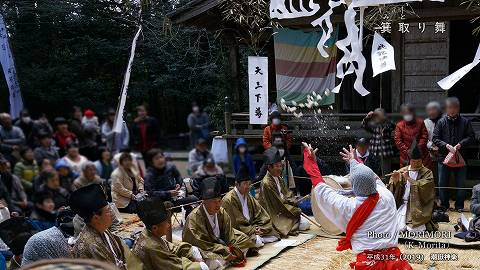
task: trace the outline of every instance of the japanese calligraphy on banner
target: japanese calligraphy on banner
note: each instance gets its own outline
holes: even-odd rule
[[[382,36],[375,32],[372,46],[371,55],[373,75],[374,77],[379,74],[389,70],[395,70],[394,49]]]
[[[268,120],[268,57],[263,57],[249,56],[248,59],[249,92],[249,124],[267,124]]]
[[[20,112],[23,108],[23,103],[19,83],[17,79],[17,75],[12,54],[10,49],[6,27],[4,20],[2,15],[0,13],[0,62],[3,69],[9,92],[10,109],[10,113],[13,118],[16,118],[20,116]]]
[[[436,83],[443,89],[448,90],[469,72],[476,66],[480,63],[480,43],[479,46],[472,62],[461,68],[455,72],[443,79]]]

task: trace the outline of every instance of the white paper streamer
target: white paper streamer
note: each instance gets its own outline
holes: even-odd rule
[[[450,75],[439,81],[437,83],[442,89],[447,90],[448,90],[469,72],[476,66],[480,63],[480,43],[477,51],[473,60],[470,64],[468,64],[456,71]]]
[[[309,0],[308,6],[313,11],[308,11],[303,4],[303,1],[300,1],[300,10],[296,10],[293,5],[293,0],[288,1],[282,0],[270,0],[270,18],[285,19],[290,19],[295,18],[306,17],[311,16],[315,14],[320,10],[320,6],[312,1],[314,0]],[[288,3],[290,11],[289,12],[287,8],[286,3]]]
[[[123,82],[122,90],[117,109],[114,123],[114,127],[113,131],[116,133],[121,133],[123,125],[124,120],[123,119],[123,114],[127,96],[127,92],[130,78],[131,68],[134,58],[137,40],[142,30],[142,26],[140,25],[133,39],[132,44],[130,56]]]
[[[329,40],[333,32],[333,26],[331,20],[331,16],[333,13],[333,9],[338,6],[346,3],[342,0],[337,1],[329,0],[328,4],[330,8],[319,18],[315,20],[311,23],[314,27],[318,26],[322,28],[322,35],[318,44],[317,47],[321,55],[326,58],[330,56],[328,55],[327,51],[323,48],[326,48],[325,43],[326,45],[327,40]],[[325,23],[327,30],[327,32],[323,27],[323,23]]]

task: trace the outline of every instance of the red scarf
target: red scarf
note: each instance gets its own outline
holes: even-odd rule
[[[336,250],[339,251],[347,250],[352,248],[351,241],[352,235],[356,232],[358,228],[362,226],[371,213],[375,207],[380,197],[378,193],[376,193],[369,196],[355,211],[352,217],[347,225],[346,232],[346,236],[339,240]]]

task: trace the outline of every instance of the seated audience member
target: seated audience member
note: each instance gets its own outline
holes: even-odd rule
[[[236,175],[238,172],[242,163],[248,168],[250,179],[255,179],[256,173],[255,169],[255,165],[251,154],[248,151],[248,146],[244,138],[238,138],[236,141],[234,148],[233,161],[234,174]]]
[[[0,237],[9,248],[13,255],[13,256],[10,260],[10,265],[9,270],[17,269],[20,268],[24,251],[25,246],[30,237],[36,233],[34,228],[26,218],[22,217],[13,217],[0,223]]]
[[[418,144],[419,149],[421,150],[423,161],[424,166],[431,168],[433,167],[430,157],[427,150],[428,136],[428,132],[425,126],[423,119],[416,116],[415,109],[412,105],[408,104],[403,104],[401,108],[401,112],[403,119],[397,123],[395,131],[395,143],[400,153],[400,166],[403,167],[408,165],[408,152],[411,146],[413,141],[416,140]]]
[[[273,228],[270,217],[260,204],[249,192],[252,179],[246,166],[241,165],[239,171],[235,177],[236,184],[234,189],[228,192],[222,199],[222,206],[230,217],[232,223],[232,227],[244,233],[248,236],[254,239],[257,247],[260,247],[267,243],[273,242],[279,239],[279,235]]]
[[[26,145],[31,146],[33,146],[33,138],[32,133],[34,124],[32,119],[29,113],[28,109],[25,108],[21,110],[19,118],[18,117],[14,123],[15,126],[20,128],[25,136],[25,141]]]
[[[39,174],[39,169],[37,164],[34,158],[33,152],[31,148],[26,147],[20,150],[21,160],[15,165],[14,170],[14,174],[20,179],[25,191],[30,195],[33,191],[33,178]]]
[[[47,260],[63,258],[72,258],[71,248],[67,241],[69,237],[73,236],[73,226],[72,221],[75,214],[69,208],[58,212],[55,219],[55,225],[48,229],[35,234],[27,241],[24,250],[22,262],[22,268],[32,263],[42,260]]]
[[[12,153],[18,151],[19,147],[26,143],[25,136],[23,132],[19,127],[13,126],[11,116],[7,113],[0,113],[0,150],[7,160],[13,164],[16,163],[17,160]]]
[[[50,160],[52,164],[56,162],[59,158],[59,155],[57,149],[52,143],[53,141],[50,134],[46,133],[40,133],[38,138],[39,142],[39,146],[35,148],[34,153],[34,157],[38,165],[39,164],[40,165],[44,159],[46,159]]]
[[[114,168],[118,167],[119,163],[119,157],[124,153],[129,153],[132,157],[133,165],[133,169],[137,171],[142,178],[146,173],[146,168],[145,164],[148,160],[143,161],[143,156],[139,153],[130,152],[132,151],[126,147],[125,149],[123,149],[118,153],[114,155],[112,161]],[[148,155],[144,158],[148,159]]]
[[[397,208],[398,231],[434,231],[438,229],[438,226],[432,222],[432,216],[435,203],[435,185],[432,171],[422,165],[422,154],[415,140],[409,152],[409,166],[404,167],[394,173],[391,177],[388,187],[394,196]]]
[[[41,177],[41,173],[45,171],[49,171],[53,169],[54,169],[50,160],[46,159],[45,159],[38,165],[40,165],[39,170],[39,174],[36,175],[32,181],[33,185],[33,191],[36,192],[38,191],[40,186],[43,184],[43,180]]]
[[[195,195],[199,196],[200,189],[200,185],[203,179],[210,177],[216,177],[221,184],[222,188],[222,195],[228,191],[228,185],[227,180],[221,167],[216,164],[213,158],[209,158],[204,161],[203,165],[199,167],[193,176],[194,180],[193,186]]]
[[[147,154],[150,166],[147,171],[147,174],[145,178],[145,190],[150,197],[160,198],[164,201],[171,201],[175,206],[189,203],[197,201],[199,199],[192,195],[187,195],[182,187],[183,181],[181,176],[175,165],[166,161],[163,151],[159,149],[152,149]],[[186,206],[185,209],[188,213],[192,210],[192,206]]]
[[[208,149],[208,144],[206,140],[202,138],[199,138],[196,143],[195,148],[190,151],[188,157],[188,169],[190,174],[192,174],[197,171],[198,167],[200,167],[206,159],[211,158],[213,158],[213,156]]]
[[[92,162],[88,161],[82,165],[82,172],[80,176],[74,180],[73,184],[72,185],[72,189],[73,191],[82,187],[93,184],[100,184],[104,186],[105,186],[104,180],[99,177],[96,173],[96,168],[95,166]],[[110,189],[109,187],[108,190]]]
[[[103,261],[113,264],[121,270],[134,269],[142,269],[142,264],[135,255],[131,253],[129,249],[118,236],[111,233],[109,229],[113,221],[111,209],[107,201],[107,197],[101,185],[93,184],[78,189],[71,194],[70,201],[70,206],[74,212],[82,218],[86,224],[81,231],[73,248],[73,256],[76,258],[91,259]]]
[[[115,133],[113,129],[116,113],[116,109],[109,109],[107,115],[105,122],[101,126],[101,133],[102,139],[106,144],[107,148],[111,150],[115,155],[122,149],[128,148],[129,144],[130,136],[128,128],[125,122],[122,125],[121,133]]]
[[[120,212],[135,213],[137,208],[137,201],[143,196],[144,186],[143,180],[133,168],[132,156],[128,153],[122,153],[119,160],[119,166],[113,172],[111,176],[111,180],[112,200]]]
[[[244,233],[233,228],[231,219],[227,213],[221,206],[221,185],[214,176],[206,179],[202,182],[201,191],[202,204],[193,210],[191,214],[187,217],[185,226],[183,230],[182,240],[203,250],[215,253],[221,257],[220,263],[225,266],[230,263],[234,265],[245,263],[245,254],[252,255],[258,254],[253,241]]]
[[[472,190],[472,195],[470,209],[471,213],[477,217],[479,217],[480,215],[480,184],[478,184],[474,186]]]
[[[379,158],[370,153],[369,147],[370,149],[369,141],[365,138],[359,138],[356,143],[355,148],[355,157],[358,162],[365,165],[374,171],[377,175],[381,176],[381,171],[380,162]],[[349,168],[349,164],[346,164],[347,169],[347,173],[350,169]],[[323,173],[322,171],[322,175],[327,175]]]
[[[273,226],[278,233],[283,237],[287,237],[289,235],[297,235],[299,230],[308,230],[311,224],[301,216],[301,210],[298,206],[293,193],[287,187],[285,182],[282,177],[283,165],[279,152],[274,146],[265,151],[265,163],[268,167],[267,172],[261,183],[260,190],[260,202],[272,219]]]
[[[67,153],[63,158],[67,163],[70,167],[73,173],[80,174],[81,172],[82,165],[88,161],[88,159],[80,154],[79,151],[78,145],[75,143],[69,143],[67,146]]]
[[[49,194],[52,198],[55,204],[55,209],[67,206],[68,202],[69,192],[60,185],[60,181],[58,173],[53,169],[42,172],[40,177],[43,181],[43,184],[39,188],[38,192],[45,192]]]
[[[30,217],[32,224],[38,231],[42,231],[50,228],[54,226],[55,224],[56,217],[55,204],[51,195],[47,192],[37,192],[34,197],[34,207]]]
[[[68,163],[63,159],[59,159],[55,164],[55,169],[58,173],[60,180],[60,185],[69,192],[71,192],[73,183],[77,176],[72,172],[70,167]]]
[[[294,176],[299,177],[303,177],[301,178],[295,178],[295,182],[296,190],[302,197],[311,194],[312,184],[311,180],[309,179],[310,177],[307,173],[304,168],[303,163],[301,165],[296,168],[294,172]],[[317,154],[316,159],[317,165],[322,175],[331,175],[332,171],[330,167],[324,160],[319,157],[319,154]]]
[[[167,210],[163,201],[157,198],[148,198],[138,203],[138,215],[146,227],[135,242],[132,252],[140,259],[144,262],[144,270],[167,269],[199,269],[204,270],[209,269],[213,269],[206,264],[202,255],[207,252],[201,251],[196,247],[184,242],[179,242],[173,243],[168,241],[163,238],[171,229],[170,219],[171,217],[171,211]]]
[[[109,149],[105,148],[101,148],[99,152],[100,152],[100,159],[94,162],[97,170],[97,174],[103,179],[110,179],[112,173],[115,168],[114,167],[113,163],[112,154]]]
[[[30,206],[27,200],[27,196],[19,178],[11,173],[9,168],[9,164],[7,160],[0,153],[0,180],[2,181],[8,192],[11,200],[10,212],[17,212],[20,214],[29,210]]]
[[[54,131],[45,113],[41,113],[38,119],[34,121],[33,131],[34,141],[37,145],[38,144],[41,136],[41,134],[48,134],[50,137],[53,136]]]
[[[54,119],[54,123],[56,127],[56,131],[53,135],[53,137],[56,143],[56,146],[59,147],[59,155],[62,156],[66,154],[67,148],[69,144],[77,141],[77,138],[75,134],[69,131],[68,124],[67,120],[62,117],[58,117]]]
[[[264,128],[262,141],[263,139],[263,146],[265,150],[268,149],[273,146],[272,135],[273,133],[277,132],[281,134],[286,145],[286,149],[290,149],[292,145],[292,135],[288,133],[288,127],[285,125],[281,124],[281,114],[277,111],[275,111],[270,114],[270,118],[271,124]]]

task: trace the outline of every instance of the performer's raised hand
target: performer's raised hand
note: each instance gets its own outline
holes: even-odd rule
[[[345,162],[349,163],[350,161],[355,159],[355,149],[351,146],[353,145],[349,145],[349,150],[348,150],[345,148],[344,147],[340,153],[340,154]]]
[[[316,158],[316,152],[318,151],[317,147],[316,149],[313,149],[312,145],[311,147],[311,144],[308,144],[304,142],[302,142],[303,147],[307,150],[308,154],[314,159]]]

